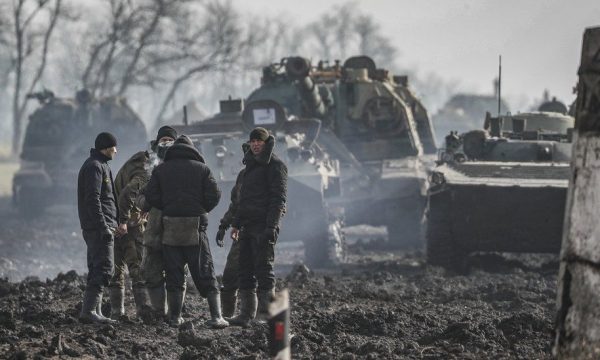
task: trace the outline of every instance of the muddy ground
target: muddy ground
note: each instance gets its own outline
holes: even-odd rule
[[[394,358],[480,359],[485,358],[551,358],[551,349],[558,263],[554,256],[521,256],[479,255],[470,259],[473,270],[468,276],[453,276],[440,269],[425,266],[423,254],[419,252],[388,251],[380,239],[371,242],[359,241],[350,246],[350,263],[339,268],[307,271],[303,267],[293,268],[301,257],[301,249],[282,245],[277,254],[283,261],[278,268],[278,288],[289,288],[291,300],[292,353],[295,358],[319,359]],[[134,320],[103,326],[82,325],[76,320],[84,287],[85,251],[76,220],[65,216],[68,210],[59,209],[34,222],[19,219],[9,208],[9,203],[5,197],[0,202],[0,275],[6,279],[0,281],[0,358],[159,358],[163,359],[230,358],[253,359],[267,357],[266,327],[258,323],[245,330],[235,327],[214,331],[206,328],[207,306],[192,290],[187,295],[185,316],[186,324],[177,331],[150,317],[143,322]],[[126,302],[128,313],[133,316],[132,298],[129,292]],[[110,306],[105,298],[104,311],[108,313]]]

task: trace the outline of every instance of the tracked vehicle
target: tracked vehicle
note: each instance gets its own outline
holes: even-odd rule
[[[239,172],[243,167],[241,161],[243,157],[242,144],[248,141],[248,134],[256,126],[266,127],[275,137],[275,152],[288,166],[288,187],[287,210],[283,220],[279,241],[302,241],[304,244],[306,263],[312,266],[318,267],[337,264],[345,260],[345,249],[344,238],[341,227],[341,210],[328,203],[329,199],[339,196],[340,192],[339,171],[339,162],[326,154],[316,140],[321,129],[321,120],[315,119],[288,117],[284,108],[277,103],[269,100],[260,100],[249,102],[244,108],[242,100],[221,100],[221,111],[213,117],[187,125],[174,125],[178,132],[190,136],[210,167],[223,193],[223,197],[219,205],[209,215],[209,224],[218,224],[220,218],[226,211],[229,204],[229,195]],[[212,239],[217,227],[209,227],[210,238]]]
[[[426,177],[423,164],[424,155],[435,154],[436,148],[433,129],[425,108],[408,87],[407,78],[403,76],[394,76],[384,69],[378,68],[370,57],[358,56],[331,65],[320,61],[315,67],[306,59],[299,57],[288,57],[263,69],[262,85],[248,96],[248,102],[263,100],[272,100],[284,107],[288,114],[302,118],[310,117],[320,119],[323,124],[316,141],[329,156],[340,161],[341,196],[337,200],[337,205],[344,208],[346,225],[366,224],[387,226],[390,243],[402,246],[419,246],[421,242],[421,222],[426,200]]]
[[[94,99],[88,91],[82,90],[77,93],[75,98],[59,98],[49,91],[31,94],[29,98],[39,100],[40,106],[30,116],[24,139],[19,170],[13,176],[13,205],[23,216],[32,217],[40,215],[49,205],[64,204],[75,204],[77,174],[80,166],[88,156],[97,134],[103,131],[108,131],[114,134],[119,141],[117,158],[110,163],[114,173],[134,152],[146,148],[146,133],[145,126],[137,115],[129,106],[124,99],[113,97]]]
[[[483,130],[475,130],[459,135],[453,131],[446,138],[446,148],[440,151],[438,165],[429,176],[427,238],[427,263],[460,272],[467,270],[467,256],[474,252],[524,252],[556,253],[560,251],[566,195],[570,173],[569,163],[571,156],[571,129],[575,123],[573,118],[559,113],[536,112],[492,118],[488,113]]]

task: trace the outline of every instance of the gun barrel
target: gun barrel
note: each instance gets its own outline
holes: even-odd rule
[[[311,65],[309,60],[301,57],[288,57],[286,63],[285,67],[287,75],[292,79],[296,81],[296,85],[302,99],[313,116],[320,117],[324,116],[327,111],[326,107],[320,94],[318,88],[310,75]]]

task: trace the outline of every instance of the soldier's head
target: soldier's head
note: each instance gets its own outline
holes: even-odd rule
[[[171,146],[174,142],[178,135],[177,134],[176,130],[169,126],[162,126],[158,131],[156,138],[157,139],[152,142],[151,146],[153,151],[157,154],[160,159],[164,158],[167,148]]]
[[[111,134],[107,132],[103,132],[98,134],[95,140],[95,149],[97,150],[110,159],[114,159],[116,155],[117,151],[117,141],[115,137]]]
[[[250,133],[249,139],[250,149],[254,155],[260,154],[264,149],[265,143],[269,136],[269,133],[267,129],[260,127],[255,127]]]

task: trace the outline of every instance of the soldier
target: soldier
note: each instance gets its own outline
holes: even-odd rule
[[[140,151],[132,156],[117,173],[115,180],[115,189],[119,212],[119,228],[124,235],[116,238],[114,251],[115,261],[115,272],[109,286],[111,307],[111,318],[117,319],[125,315],[124,299],[125,291],[125,268],[127,268],[132,282],[132,289],[138,317],[140,316],[147,297],[145,285],[140,270],[143,249],[142,245],[145,222],[145,218],[142,214],[140,209],[135,205],[135,201],[141,190],[149,180],[149,175],[147,170],[150,166],[150,154],[146,151]]]
[[[108,285],[113,273],[113,245],[115,232],[120,235],[122,230],[117,228],[118,208],[114,197],[115,192],[113,178],[108,162],[114,158],[117,152],[117,140],[111,133],[103,132],[98,135],[95,140],[95,148],[91,149],[90,156],[81,167],[78,177],[78,213],[84,239],[87,246],[87,259],[88,269],[87,284],[79,317],[80,321],[94,323],[110,323],[115,321],[103,316],[101,310],[103,288]]]
[[[231,238],[235,239],[239,238],[240,245],[239,272],[240,314],[230,320],[231,324],[246,327],[256,315],[258,305],[259,319],[264,320],[268,315],[268,306],[274,295],[275,279],[273,267],[274,259],[274,247],[278,236],[280,219],[285,210],[287,187],[287,167],[273,152],[275,141],[265,128],[257,127],[250,132],[250,151],[245,153],[243,162],[245,166],[239,197],[239,203],[232,222]]]
[[[193,141],[183,134],[167,152],[163,163],[155,168],[145,191],[146,203],[162,211],[163,230],[162,235],[162,249],[166,272],[166,283],[168,304],[170,315],[170,325],[176,327],[182,323],[181,313],[185,296],[186,283],[185,276],[185,265],[187,264],[193,280],[201,296],[207,298],[211,317],[207,324],[214,328],[222,328],[229,325],[221,316],[220,294],[214,270],[212,257],[206,233],[208,219],[207,214],[217,205],[220,198],[220,191],[210,169],[206,166],[203,158],[193,145]]]
[[[143,251],[141,269],[141,274],[146,287],[152,309],[164,316],[167,312],[166,299],[165,279],[164,272],[165,268],[163,259],[161,238],[162,236],[162,213],[158,208],[153,208],[145,215],[147,222],[143,237]],[[154,166],[163,160],[169,147],[173,145],[174,140],[178,137],[176,130],[169,126],[163,126],[158,131],[156,140],[152,142],[151,165],[150,172]],[[136,203],[140,209],[151,207],[146,204],[142,189],[142,193],[138,198]]]
[[[238,286],[238,276],[239,254],[240,244],[237,238],[232,238],[233,242],[228,254],[222,278],[221,299],[223,317],[232,317],[236,309]],[[244,170],[242,169],[238,175],[230,197],[231,201],[227,211],[220,221],[219,231],[217,233],[216,242],[219,247],[224,247],[224,237],[227,230],[231,225],[238,204],[241,185],[241,181],[243,177]],[[244,142],[242,149],[244,154],[250,149],[250,145]]]

